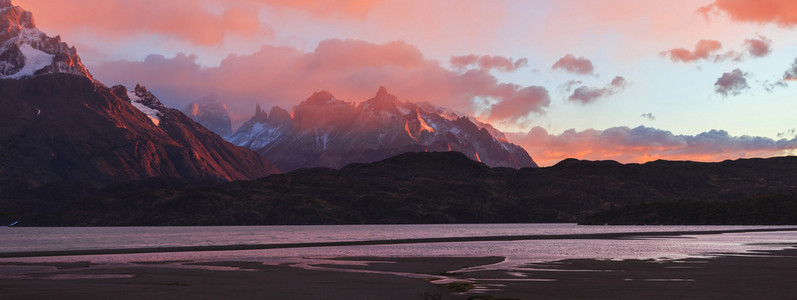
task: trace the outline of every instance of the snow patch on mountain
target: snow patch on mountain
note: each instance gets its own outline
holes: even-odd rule
[[[54,55],[46,53],[40,50],[34,48],[28,44],[24,44],[18,48],[24,56],[25,63],[23,68],[18,72],[14,74],[7,76],[7,78],[14,78],[14,79],[27,76],[32,76],[37,71],[53,63]]]
[[[160,124],[161,118],[162,116],[160,111],[154,108],[149,107],[143,103],[144,99],[143,99],[136,94],[136,91],[128,91],[127,94],[131,101],[131,104],[136,108],[147,115],[149,118],[156,126]]]

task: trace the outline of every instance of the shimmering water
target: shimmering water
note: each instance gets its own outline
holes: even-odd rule
[[[363,225],[329,226],[153,227],[14,228],[0,228],[0,252],[188,246],[294,243],[452,237],[585,234],[608,233],[729,230],[773,228],[797,228],[784,226],[582,226],[573,224],[450,224],[446,225]],[[98,263],[122,263],[134,261],[187,260],[238,260],[272,262],[287,261],[309,257],[365,256],[505,256],[510,261],[523,262],[546,261],[571,258],[616,259],[671,259],[695,256],[710,256],[719,253],[747,253],[751,251],[780,249],[797,245],[797,231],[778,231],[774,232],[753,232],[636,239],[573,239],[473,242],[458,242],[365,246],[348,246],[229,251],[162,253],[28,258],[7,258],[0,261],[87,261]]]

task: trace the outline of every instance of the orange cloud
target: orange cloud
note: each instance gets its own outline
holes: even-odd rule
[[[774,23],[780,26],[789,27],[797,25],[797,2],[790,0],[716,0],[709,5],[700,8],[698,11],[706,16],[710,13],[716,14],[721,13],[727,14],[732,20],[742,22],[765,23]]]
[[[34,13],[35,20],[41,20],[40,27],[58,28],[58,32],[96,32],[108,37],[119,36],[126,37],[137,34],[160,34],[186,40],[199,45],[207,45],[220,44],[227,35],[237,35],[249,37],[273,35],[272,29],[262,26],[257,16],[257,10],[245,5],[229,5],[220,13],[212,11],[194,0],[147,1],[143,0],[82,0],[79,5],[70,1],[30,0],[16,0],[15,3]]]
[[[521,115],[541,111],[548,106],[547,91],[541,87],[525,87],[500,82],[486,70],[477,69],[460,72],[445,69],[438,61],[426,59],[418,49],[402,41],[378,44],[355,40],[324,40],[311,52],[305,53],[294,48],[266,46],[251,55],[230,55],[217,67],[201,68],[194,57],[181,54],[169,59],[159,55],[151,55],[141,62],[119,61],[107,62],[91,67],[94,76],[108,85],[120,83],[127,85],[144,84],[170,106],[181,107],[188,102],[209,94],[216,94],[230,105],[230,110],[241,118],[250,117],[255,103],[266,103],[290,108],[316,91],[329,90],[342,100],[362,101],[371,97],[375,88],[384,85],[402,100],[418,102],[426,101],[468,113],[474,113],[473,99],[479,97],[493,99],[496,103],[488,114],[492,120],[516,121]],[[503,107],[512,107],[511,111]]]
[[[566,158],[575,158],[593,160],[616,160],[623,163],[641,163],[658,159],[675,160],[718,161],[743,157],[764,157],[782,155],[787,151],[797,149],[797,138],[774,140],[769,138],[748,136],[731,136],[724,130],[713,130],[695,135],[675,135],[668,131],[640,126],[635,128],[617,127],[601,130],[590,129],[582,131],[568,130],[559,135],[552,135],[540,127],[535,127],[526,134],[508,134],[508,138],[526,149],[537,163],[542,166],[550,166]]]
[[[381,0],[249,0],[251,1],[275,7],[284,8],[303,12],[307,12],[315,16],[336,16],[360,18],[365,18],[371,11],[373,6],[381,2]]]

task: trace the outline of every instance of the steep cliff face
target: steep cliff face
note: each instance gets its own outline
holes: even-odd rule
[[[293,108],[293,114],[275,106],[268,115],[258,108],[254,117],[246,123],[233,135],[228,138],[234,144],[248,147],[260,153],[276,164],[281,170],[290,171],[298,168],[319,167],[340,168],[350,163],[371,162],[407,152],[422,152],[459,151],[471,158],[489,165],[515,168],[536,167],[532,159],[522,147],[509,143],[500,131],[487,124],[476,122],[467,117],[445,112],[441,109],[427,104],[418,104],[401,101],[382,86],[374,97],[358,105],[337,99],[331,93],[324,91],[314,93],[310,98]]]

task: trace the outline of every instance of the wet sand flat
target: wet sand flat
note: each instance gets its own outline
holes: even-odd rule
[[[491,264],[500,261],[501,257],[455,258],[436,257],[424,258],[351,257],[332,259],[345,265],[319,264],[323,269],[308,269],[285,265],[264,265],[254,262],[202,262],[98,268],[92,265],[27,274],[20,278],[3,278],[0,282],[0,294],[7,299],[235,299],[425,299],[425,295],[440,295],[444,299],[465,299],[487,295],[512,299],[787,299],[797,296],[797,248],[779,251],[756,252],[742,255],[732,254],[715,258],[695,258],[666,261],[639,260],[609,261],[582,259],[529,264],[510,270],[495,270],[449,273],[467,267]],[[454,292],[442,284],[429,283],[446,277],[443,282],[472,282],[475,288],[464,292]],[[190,268],[164,267],[175,264],[237,268],[241,270],[210,270]],[[366,262],[347,266],[345,262]],[[13,266],[0,263],[0,268]]]

